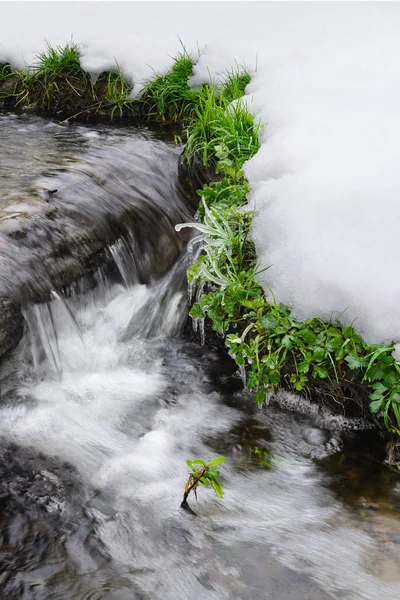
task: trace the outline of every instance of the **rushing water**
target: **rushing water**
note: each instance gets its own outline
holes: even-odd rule
[[[257,408],[224,358],[190,340],[184,331],[187,310],[186,251],[166,274],[144,283],[135,274],[141,250],[120,239],[108,249],[115,269],[98,269],[87,286],[82,281],[65,295],[54,291],[51,302],[24,306],[25,334],[16,351],[3,364],[0,376],[2,399],[0,410],[0,491],[1,515],[0,584],[1,598],[43,600],[189,600],[328,600],[397,600],[400,596],[400,485],[395,475],[384,469],[369,448],[376,442],[373,432],[346,433],[331,416],[301,416],[292,411],[273,402],[262,410]],[[110,171],[103,152],[81,140],[95,140],[99,134],[122,155],[130,136],[141,144],[154,142],[147,132],[100,130],[78,127],[49,134],[49,127],[39,120],[21,120],[27,130],[34,125],[43,147],[57,147],[57,135],[76,147],[69,158],[63,144],[50,165],[44,160],[32,167],[32,179],[26,179],[26,163],[36,160],[28,138],[11,139],[17,150],[9,165],[13,173],[12,188],[36,186],[35,178],[63,178],[64,187],[89,156],[100,178]],[[198,501],[190,501],[198,514],[196,519],[179,508],[187,475],[186,458],[211,458],[219,453],[228,457],[223,469],[224,500],[217,500],[208,489],[200,489]],[[146,185],[146,202],[163,194],[161,179],[146,177],[140,185]],[[177,203],[176,195],[168,192],[176,175],[176,162],[164,162],[167,201]],[[177,155],[173,147],[157,141],[158,151]],[[86,198],[83,192],[77,204],[83,206]],[[134,154],[131,169],[138,169]]]

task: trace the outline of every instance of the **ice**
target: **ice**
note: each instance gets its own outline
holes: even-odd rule
[[[81,45],[82,65],[94,74],[114,66],[116,60],[127,79],[135,83],[135,94],[155,71],[165,73],[183,43],[196,58],[193,85],[219,77],[235,64],[248,66],[254,76],[247,90],[248,107],[262,124],[260,150],[244,169],[251,185],[250,205],[257,210],[253,234],[263,266],[272,265],[267,279],[278,299],[293,306],[297,317],[341,315],[342,322],[353,323],[369,342],[400,341],[400,281],[396,274],[400,256],[400,244],[398,235],[400,174],[397,163],[400,147],[400,78],[398,73],[400,6],[396,3],[309,3],[219,2],[29,3],[2,3],[2,36],[0,44],[0,60],[10,60],[17,68],[33,62],[35,55],[45,49],[45,39],[54,45],[73,40]]]

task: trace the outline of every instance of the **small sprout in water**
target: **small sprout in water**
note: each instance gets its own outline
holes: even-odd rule
[[[272,468],[271,459],[268,450],[264,449],[265,448],[254,447],[253,450],[254,455],[258,457],[260,464],[260,466],[267,469],[271,469]]]
[[[226,461],[226,457],[220,456],[206,462],[200,459],[188,460],[186,462],[187,466],[191,469],[192,473],[190,473],[185,489],[181,507],[191,514],[196,515],[196,514],[190,507],[187,501],[189,494],[193,491],[197,501],[197,489],[200,484],[206,487],[212,487],[219,498],[223,498],[224,494],[223,489],[219,481],[220,470],[217,467]]]

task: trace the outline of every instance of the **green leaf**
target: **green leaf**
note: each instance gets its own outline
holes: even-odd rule
[[[397,392],[392,392],[390,395],[390,399],[391,401],[396,403],[400,403],[400,394]]]
[[[310,366],[310,364],[308,360],[304,360],[299,364],[298,369],[299,373],[308,373]]]
[[[226,457],[220,456],[210,460],[207,464],[207,466],[216,466],[226,462]]]
[[[372,401],[370,404],[370,411],[373,413],[377,413],[381,409],[382,403],[382,397],[381,399]]]
[[[285,335],[282,339],[281,344],[286,347],[289,348],[292,344],[292,336],[288,335]]]
[[[375,381],[381,379],[385,376],[385,368],[382,364],[378,362],[370,367],[364,377],[364,380],[371,381]]]
[[[198,482],[206,487],[209,487],[210,485],[210,480],[205,477],[201,477]]]
[[[211,484],[216,494],[219,498],[223,498],[224,494],[222,487],[218,481],[214,479],[212,479],[211,482]]]
[[[206,464],[204,460],[200,459],[196,459],[191,462],[195,465],[207,466],[206,465]]]
[[[313,376],[314,378],[318,377],[320,378],[324,378],[328,377],[328,370],[327,370],[324,368],[317,365],[316,365],[313,370]]]
[[[262,319],[261,323],[263,328],[264,328],[268,330],[274,330],[278,322],[277,318],[275,317],[271,314],[269,314]]]
[[[380,382],[373,384],[372,387],[375,391],[376,392],[383,394],[388,390],[388,388]]]
[[[362,364],[360,358],[355,354],[348,354],[345,358],[345,360],[348,364],[351,369],[356,369],[360,368],[361,364]]]
[[[193,318],[202,318],[204,317],[204,313],[199,304],[197,303],[195,303],[189,313],[189,315]]]
[[[324,348],[320,347],[315,347],[317,348],[314,348],[313,356],[313,360],[320,362],[325,358],[325,352]]]
[[[196,470],[194,466],[193,461],[188,459],[187,461],[186,459],[186,463],[189,468],[193,471],[195,471]]]
[[[211,479],[218,477],[220,475],[220,471],[215,467],[211,467],[207,472],[207,476]]]

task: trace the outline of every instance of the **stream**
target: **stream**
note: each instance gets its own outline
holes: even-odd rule
[[[17,219],[30,213],[34,193],[41,199],[50,188],[59,190],[51,201],[57,211],[67,210],[103,226],[125,203],[155,214],[154,220],[107,245],[105,261],[72,285],[52,291],[48,302],[23,301],[24,334],[16,349],[0,364],[0,597],[9,600],[398,600],[400,596],[400,478],[382,465],[381,441],[375,431],[354,431],[350,422],[308,408],[305,400],[283,393],[260,410],[225,356],[196,342],[187,322],[188,298],[186,271],[192,253],[177,240],[172,267],[159,268],[169,250],[168,240],[175,223],[191,219],[177,171],[180,150],[167,135],[144,127],[60,126],[35,117],[0,115],[0,214]],[[205,487],[190,502],[197,518],[179,508],[187,478],[186,458],[211,458],[218,455],[227,456],[220,479],[226,495],[221,501]],[[41,276],[32,254],[23,249],[18,278],[6,250],[7,236],[0,235],[0,283],[13,287]]]

